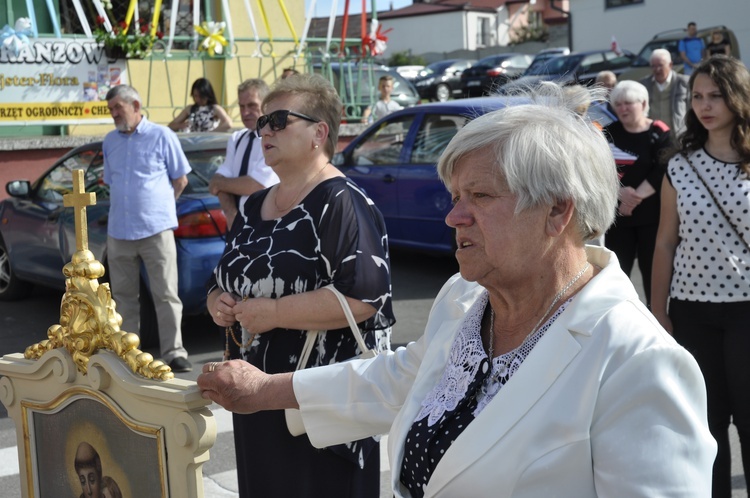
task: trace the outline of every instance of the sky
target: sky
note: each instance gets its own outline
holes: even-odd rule
[[[316,0],[313,17],[326,17],[330,15],[331,7],[334,2],[337,4],[337,15],[343,15],[344,12],[345,0]],[[392,3],[394,9],[402,8],[412,4],[412,0],[375,0],[377,11],[389,10]],[[362,10],[362,0],[350,0],[349,14],[359,14]],[[313,0],[305,0],[305,15],[306,15]],[[366,8],[367,12],[372,12],[372,0],[366,0],[367,7]]]

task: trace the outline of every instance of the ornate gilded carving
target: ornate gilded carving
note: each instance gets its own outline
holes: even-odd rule
[[[45,352],[64,347],[71,355],[79,371],[87,374],[89,358],[102,348],[115,352],[134,372],[151,379],[166,380],[175,378],[169,366],[160,360],[154,360],[153,356],[138,349],[140,341],[137,334],[121,331],[122,317],[118,314],[107,283],[100,284],[97,280],[105,274],[104,267],[88,249],[86,206],[95,204],[95,194],[84,192],[83,170],[73,170],[73,193],[64,195],[64,205],[75,207],[76,250],[71,261],[63,267],[63,273],[66,278],[66,290],[61,303],[60,322],[47,330],[48,339],[28,347],[23,355],[29,359],[39,359]]]

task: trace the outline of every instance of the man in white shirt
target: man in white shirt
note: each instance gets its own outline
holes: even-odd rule
[[[649,92],[649,118],[661,120],[669,126],[673,139],[685,130],[684,120],[687,109],[688,85],[689,77],[676,73],[672,68],[673,64],[671,54],[667,49],[655,49],[650,58],[650,63],[652,75],[640,80]]]
[[[219,168],[211,180],[209,187],[211,193],[218,196],[222,209],[227,219],[227,227],[231,226],[237,214],[243,207],[248,196],[257,191],[280,182],[277,176],[265,162],[259,139],[256,134],[256,123],[261,114],[261,104],[270,89],[263,79],[248,79],[238,86],[238,101],[241,118],[246,129],[234,132],[227,146],[225,161]]]

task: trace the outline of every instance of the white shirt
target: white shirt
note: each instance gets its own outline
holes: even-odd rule
[[[403,109],[401,105],[396,102],[392,100],[386,102],[382,100],[378,100],[374,106],[371,114],[373,122],[378,120],[383,117],[395,111]]]
[[[667,77],[663,83],[659,83],[654,77],[654,82],[656,85],[657,89],[661,92],[663,92],[665,88],[667,88],[670,83],[671,83],[672,79],[673,71],[670,71]]]
[[[257,133],[253,130],[244,129],[239,131],[234,132],[228,143],[225,159],[224,163],[217,169],[216,173],[228,178],[237,178],[240,172],[242,163],[249,140],[247,136],[248,133]],[[247,176],[249,176],[262,185],[267,188],[279,182],[279,178],[271,168],[265,164],[265,160],[260,145],[260,139],[257,135],[253,143],[253,147],[250,154]],[[241,196],[239,204],[239,210],[241,211],[248,196]]]

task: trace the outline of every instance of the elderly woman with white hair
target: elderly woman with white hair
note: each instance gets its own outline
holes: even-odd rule
[[[649,119],[649,93],[643,84],[633,81],[622,81],[615,86],[610,95],[610,102],[619,119],[605,127],[604,132],[610,142],[630,156],[633,160],[617,165],[620,178],[619,200],[616,221],[605,234],[605,245],[616,254],[623,272],[630,276],[636,257],[642,277],[646,302],[650,306],[652,263],[659,220],[661,183],[665,173],[668,158],[665,154],[670,145],[669,127],[662,121]]]
[[[712,463],[717,449],[706,424],[706,392],[696,361],[663,330],[642,303],[611,251],[584,243],[605,231],[613,220],[619,187],[612,155],[602,133],[574,111],[582,103],[556,86],[544,85],[524,103],[477,117],[458,132],[440,159],[438,171],[452,195],[454,206],[445,221],[455,229],[460,273],[450,279],[436,297],[423,337],[415,342],[377,357],[270,376],[237,359],[206,367],[197,382],[204,396],[237,413],[299,407],[310,442],[319,447],[388,432],[391,481],[395,497],[652,497],[659,496],[706,497],[710,492]]]

